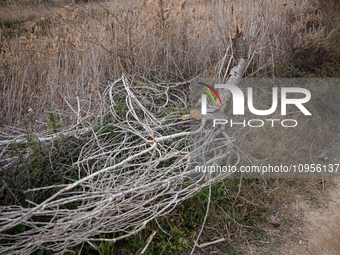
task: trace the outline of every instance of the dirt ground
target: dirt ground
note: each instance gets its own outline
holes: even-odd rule
[[[328,181],[328,185],[324,185],[323,199],[322,197],[319,201],[311,201],[301,196],[296,196],[296,200],[287,209],[288,212],[292,213],[296,223],[290,230],[285,243],[282,247],[276,254],[292,254],[333,255],[340,254],[340,179],[335,179]]]

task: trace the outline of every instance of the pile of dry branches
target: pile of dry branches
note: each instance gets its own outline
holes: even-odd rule
[[[2,254],[27,254],[42,248],[62,253],[66,252],[71,247],[84,242],[90,243],[99,240],[116,241],[132,235],[145,228],[147,223],[170,212],[180,203],[197,193],[202,189],[227,177],[228,173],[212,176],[208,174],[198,174],[190,166],[193,149],[199,151],[216,138],[211,129],[204,127],[208,117],[203,117],[200,121],[183,118],[183,109],[188,108],[188,100],[183,88],[188,82],[173,84],[159,84],[123,75],[122,77],[109,85],[103,98],[106,115],[111,120],[105,123],[104,118],[98,131],[88,126],[78,138],[84,142],[77,162],[73,164],[74,171],[78,171],[79,179],[67,185],[57,185],[29,190],[34,193],[44,189],[60,188],[55,194],[40,204],[30,202],[31,208],[25,208],[18,206],[3,206],[0,210],[1,239],[11,240],[0,248]],[[225,155],[205,164],[211,164],[226,157],[233,152],[232,146],[229,144],[220,148]],[[7,234],[9,229],[19,225],[26,225],[26,231],[19,234]],[[117,233],[117,237],[113,239],[94,238],[103,233]],[[53,137],[39,139],[48,144],[52,142]],[[33,221],[34,215],[46,220],[43,222]],[[3,146],[11,141],[2,141]],[[76,125],[73,132],[77,134]],[[198,126],[190,131],[190,127]],[[225,140],[232,141],[227,136]],[[25,139],[18,142],[24,143]]]

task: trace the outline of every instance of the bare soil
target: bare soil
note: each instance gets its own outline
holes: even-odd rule
[[[287,235],[287,241],[276,254],[308,254],[317,255],[321,254],[326,255],[335,255],[340,254],[340,179],[334,179],[322,186],[325,188],[321,198],[319,198],[317,202],[300,195],[296,197],[296,201],[287,208],[287,212],[291,213],[297,220],[295,222],[299,224],[294,224]]]

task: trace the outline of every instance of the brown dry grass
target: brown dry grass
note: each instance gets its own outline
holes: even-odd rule
[[[261,3],[238,1],[208,3],[197,1],[174,1],[169,2],[161,1],[132,1],[128,2],[88,4],[84,3],[63,5],[62,1],[47,5],[30,5],[30,1],[20,4],[8,5],[1,9],[1,50],[0,56],[1,62],[1,123],[10,126],[27,126],[27,119],[38,120],[46,105],[55,106],[62,111],[66,108],[64,98],[74,98],[78,96],[87,101],[91,94],[92,106],[87,113],[93,113],[99,107],[101,92],[105,89],[107,81],[115,79],[125,72],[151,78],[171,80],[182,80],[196,75],[213,76],[227,72],[228,61],[220,61],[225,56],[231,56],[226,50],[237,27],[242,30],[247,46],[246,56],[251,60],[247,72],[250,76],[269,75],[278,64],[277,59],[285,54],[300,50],[319,47],[327,48],[328,44],[321,34],[324,30],[309,31],[308,25],[311,21],[325,18],[319,14],[310,14],[311,6],[306,2],[302,5],[289,1],[284,4],[268,0]],[[20,114],[30,108],[35,110],[28,115]],[[231,66],[236,63],[233,59]]]

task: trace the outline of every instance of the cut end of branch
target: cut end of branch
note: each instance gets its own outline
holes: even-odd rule
[[[188,120],[190,118],[190,114],[188,115],[184,115],[182,116],[182,120]]]
[[[202,118],[202,113],[198,110],[193,109],[192,111],[191,109],[190,115],[193,117],[197,120],[201,120]]]

